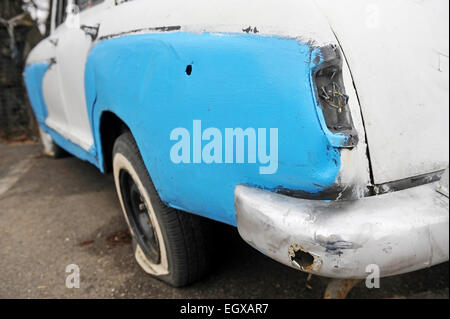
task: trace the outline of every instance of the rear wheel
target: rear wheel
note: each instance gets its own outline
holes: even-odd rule
[[[131,133],[127,132],[118,137],[113,148],[113,171],[116,188],[123,212],[133,238],[133,247],[136,260],[143,270],[157,278],[164,281],[173,286],[181,286],[189,284],[197,280],[205,274],[209,265],[208,253],[210,249],[207,238],[208,229],[207,225],[208,221],[200,217],[173,209],[165,205],[161,200],[146,169],[135,141]]]

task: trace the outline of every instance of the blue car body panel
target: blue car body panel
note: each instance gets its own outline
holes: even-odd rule
[[[169,206],[227,223],[236,226],[233,191],[237,184],[247,184],[271,190],[279,188],[295,189],[314,194],[325,190],[335,184],[340,170],[340,158],[339,147],[344,142],[342,137],[325,129],[323,118],[312,85],[311,72],[321,60],[311,58],[318,53],[310,44],[295,39],[245,34],[196,34],[176,32],[126,35],[101,41],[93,47],[88,57],[85,73],[85,86],[88,111],[94,136],[93,149],[80,157],[88,160],[103,170],[100,122],[103,112],[111,111],[127,124],[136,140],[143,159],[161,199]],[[227,164],[223,163],[175,163],[171,161],[170,150],[175,142],[170,140],[171,130],[182,127],[192,131],[193,120],[201,120],[202,128],[214,127],[223,132],[227,128],[278,128],[278,170],[273,174],[260,174],[258,163]],[[192,65],[192,72],[189,76],[185,71],[188,65]],[[30,93],[32,104],[41,103]]]
[[[46,73],[52,65],[50,62],[43,62],[41,63],[37,63],[26,66],[24,72],[24,78],[26,87],[33,111],[40,126],[43,131],[49,133],[56,144],[57,144],[65,150],[81,159],[89,162],[99,167],[100,167],[97,156],[95,147],[92,147],[88,152],[79,146],[61,135],[46,125],[45,121],[48,115],[48,111],[43,94],[43,88],[42,88],[44,77]]]
[[[37,63],[26,66],[24,73],[24,79],[27,89],[32,108],[39,124],[43,124],[48,115],[48,113],[44,98],[43,93],[42,85],[45,74],[51,65],[50,62],[43,62],[41,63]]]

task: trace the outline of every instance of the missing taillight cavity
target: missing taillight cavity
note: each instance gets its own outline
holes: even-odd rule
[[[323,62],[318,66],[314,73],[315,88],[317,93],[317,97],[320,104],[327,127],[333,133],[342,133],[348,136],[347,142],[343,147],[353,147],[358,143],[357,134],[353,124],[350,110],[348,104],[349,98],[345,90],[342,73],[342,56],[338,47],[332,45],[321,48],[321,54]]]
[[[349,96],[345,94],[344,89],[338,78],[339,76],[340,70],[333,66],[323,70],[319,71],[318,76],[330,79],[327,81],[323,81],[328,83],[318,88],[319,90],[319,96],[324,103],[337,109],[340,114],[348,103]]]

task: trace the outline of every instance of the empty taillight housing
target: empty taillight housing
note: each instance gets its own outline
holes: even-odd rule
[[[327,127],[330,132],[336,134],[345,135],[346,139],[342,147],[352,147],[356,146],[358,139],[357,133],[353,123],[351,114],[348,103],[349,98],[345,90],[343,79],[342,69],[343,61],[340,49],[335,45],[329,45],[320,48],[315,61],[316,66],[313,70],[313,79],[315,87],[316,95],[319,104]]]

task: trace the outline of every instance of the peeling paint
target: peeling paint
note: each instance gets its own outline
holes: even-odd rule
[[[259,33],[258,29],[256,28],[258,27],[254,27],[250,26],[244,29],[242,29],[243,32],[248,33]]]
[[[126,35],[149,32],[172,32],[181,30],[181,26],[161,26],[159,27],[149,27],[131,30],[107,35],[99,37],[99,41],[100,41]]]

